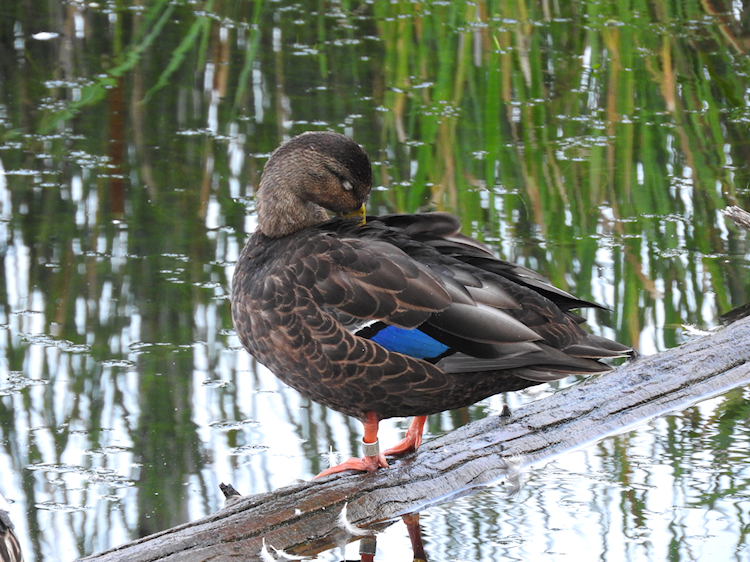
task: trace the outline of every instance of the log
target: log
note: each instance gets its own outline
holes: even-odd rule
[[[608,374],[595,377],[517,409],[510,417],[496,416],[476,421],[422,445],[417,453],[392,463],[391,468],[371,474],[333,475],[320,481],[304,482],[266,493],[243,497],[214,514],[86,558],[88,562],[147,561],[194,562],[233,560],[257,560],[264,543],[298,554],[313,555],[352,538],[338,524],[337,519],[346,505],[349,522],[374,530],[403,514],[414,512],[478,491],[505,478],[512,481],[515,471],[640,425],[650,420],[750,382],[750,318],[742,319],[723,329],[654,356],[638,359]]]
[[[750,230],[750,213],[737,206],[728,206],[721,212],[726,216],[732,220],[736,225],[746,230]]]

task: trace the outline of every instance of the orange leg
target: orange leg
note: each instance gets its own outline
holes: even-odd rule
[[[416,416],[413,419],[404,439],[394,446],[383,453],[386,455],[399,455],[414,451],[420,446],[422,440],[422,436],[427,416]]]
[[[375,472],[379,467],[387,468],[388,466],[384,454],[378,451],[376,454],[369,456],[366,454],[361,459],[357,458],[352,458],[338,465],[323,471],[314,478],[318,478],[332,474],[349,470],[353,470],[369,472]],[[364,435],[363,442],[365,446],[376,443],[378,440],[377,436],[379,423],[379,418],[375,412],[367,412],[365,421],[363,422],[364,428]]]

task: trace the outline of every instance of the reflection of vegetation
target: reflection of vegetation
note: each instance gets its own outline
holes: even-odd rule
[[[587,294],[602,247],[594,238],[612,239],[622,330],[621,338],[632,340],[656,308],[670,326],[701,321],[695,313],[706,303],[723,311],[748,300],[747,284],[737,282],[747,275],[739,263],[723,264],[711,256],[730,249],[721,241],[725,221],[716,211],[737,200],[737,188],[750,182],[750,169],[732,164],[748,161],[750,147],[744,134],[749,109],[739,94],[748,87],[744,78],[726,79],[748,74],[747,57],[734,58],[732,51],[707,25],[692,31],[705,16],[699,5],[690,5],[678,22],[657,10],[653,20],[632,12],[619,12],[617,5],[585,4],[586,14],[574,7],[552,15],[543,12],[545,4],[488,3],[466,8],[376,3],[375,7],[386,49],[386,82],[394,87],[384,95],[384,105],[393,111],[383,125],[389,142],[420,140],[419,146],[405,148],[406,157],[396,159],[389,171],[395,184],[412,181],[408,189],[396,189],[390,203],[409,211],[429,201],[438,208],[459,209],[462,216],[492,240],[497,209],[517,237],[549,242],[547,249],[530,246],[520,251],[543,267],[557,284],[568,284],[571,265],[577,269],[576,293]],[[676,345],[674,329],[668,329],[663,344]],[[570,26],[567,20],[586,18],[587,26]],[[684,299],[688,291],[699,300],[694,308]]]
[[[621,485],[604,494],[604,501],[618,500],[622,516],[620,532],[631,538],[639,536],[643,530],[659,525],[654,514],[659,514],[669,524],[661,526],[670,531],[671,560],[689,560],[693,556],[681,554],[689,549],[684,536],[690,513],[697,509],[720,512],[729,508],[739,514],[743,512],[742,505],[747,499],[748,487],[746,473],[746,437],[749,408],[744,389],[734,389],[724,396],[690,408],[679,414],[669,415],[647,427],[602,442],[597,447],[609,474]],[[726,533],[724,540],[735,542],[736,551],[741,552],[747,543],[745,514],[739,516],[739,534]],[[666,500],[658,494],[650,494],[648,490],[663,487],[665,470],[674,476],[672,497]],[[658,545],[645,540],[640,546],[646,551],[635,558],[659,558]]]
[[[717,212],[728,203],[748,204],[750,176],[747,33],[709,2],[608,3],[483,0],[472,4],[375,2],[358,7],[345,2],[308,14],[291,2],[153,2],[101,9],[8,1],[1,9],[0,44],[0,111],[3,170],[30,173],[7,176],[10,209],[3,207],[3,253],[28,249],[28,272],[17,274],[1,259],[2,278],[13,278],[19,289],[0,291],[2,324],[17,310],[42,308],[45,334],[86,348],[85,355],[57,348],[30,377],[50,379],[61,369],[70,376],[71,403],[45,422],[58,450],[48,462],[59,462],[70,446],[65,425],[77,421],[86,427],[93,448],[106,445],[104,387],[112,371],[103,361],[130,359],[139,378],[138,410],[125,413],[141,467],[139,490],[162,490],[161,503],[141,498],[157,528],[183,520],[188,508],[182,479],[199,472],[201,447],[191,413],[193,351],[178,347],[208,341],[209,371],[217,368],[226,339],[195,323],[202,310],[212,310],[216,331],[231,326],[223,289],[234,248],[244,242],[243,213],[264,158],[284,136],[308,128],[332,128],[351,133],[372,153],[380,189],[370,199],[373,212],[411,212],[421,208],[453,210],[463,217],[466,231],[484,238],[506,257],[527,263],[583,297],[605,300],[616,312],[593,319],[610,326],[619,340],[652,348],[676,345],[680,323],[713,324],[717,314],[748,301],[746,242]],[[24,371],[32,351],[16,334],[0,352],[9,370]],[[313,423],[299,423],[310,457],[324,449],[332,434],[314,436]],[[11,451],[18,472],[44,455],[33,447]],[[3,401],[0,417],[3,439],[10,439],[14,417]],[[42,42],[27,37],[38,29],[59,30],[59,38]],[[114,368],[118,397],[128,368]],[[39,406],[54,411],[54,398],[49,392]],[[16,407],[32,410],[27,389]],[[315,424],[325,426],[330,418],[314,409]],[[130,346],[143,342],[169,344],[166,349]],[[24,37],[19,47],[14,17]]]
[[[141,33],[134,41],[133,45],[123,53],[121,49],[121,39],[122,29],[119,18],[113,38],[112,46],[115,64],[104,72],[96,75],[90,83],[81,88],[79,99],[69,102],[63,109],[53,113],[48,123],[42,126],[43,132],[49,132],[73,117],[82,109],[102,101],[107,95],[107,91],[117,87],[118,80],[140,63],[144,53],[152,48],[154,43],[160,36],[173,13],[174,6],[166,0],[159,0],[152,4],[143,17],[143,26],[140,27]],[[162,75],[153,90],[157,90],[164,85],[166,79],[180,63],[185,50],[182,45],[175,50],[172,63]],[[203,18],[196,21],[186,39],[192,41],[202,27]]]

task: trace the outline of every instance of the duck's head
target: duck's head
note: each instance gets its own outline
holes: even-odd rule
[[[345,135],[329,132],[306,132],[287,141],[278,147],[270,157],[263,172],[257,197],[258,229],[267,236],[274,237],[285,236],[327,220],[326,210],[342,215],[351,214],[360,209],[368,197],[372,184],[372,172],[369,159],[363,148]]]

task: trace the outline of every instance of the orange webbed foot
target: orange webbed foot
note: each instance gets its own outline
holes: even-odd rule
[[[363,440],[364,454],[362,458],[352,458],[338,465],[323,471],[315,477],[316,479],[331,474],[352,470],[370,473],[375,471],[379,468],[388,468],[388,464],[384,455],[401,455],[415,451],[421,444],[424,427],[426,420],[426,416],[415,416],[407,432],[405,438],[394,446],[381,453],[378,445],[377,434],[379,419],[376,413],[367,412],[364,420],[365,436]]]
[[[351,458],[340,464],[325,470],[318,474],[314,479],[348,470],[355,470],[370,473],[374,472],[379,468],[388,468],[388,464],[383,453],[379,453],[374,456],[364,456],[361,458]]]
[[[415,451],[421,444],[423,431],[426,420],[426,416],[416,416],[413,420],[406,434],[405,438],[394,446],[388,449],[383,453],[386,455],[401,455]]]
[[[361,459],[357,458],[352,458],[338,465],[323,471],[315,477],[316,479],[331,474],[342,472],[348,470],[355,470],[370,473],[374,472],[379,468],[388,468],[388,464],[383,453],[380,453],[378,437],[379,416],[374,412],[366,412],[363,423],[365,431],[363,441],[363,451],[364,455]]]

